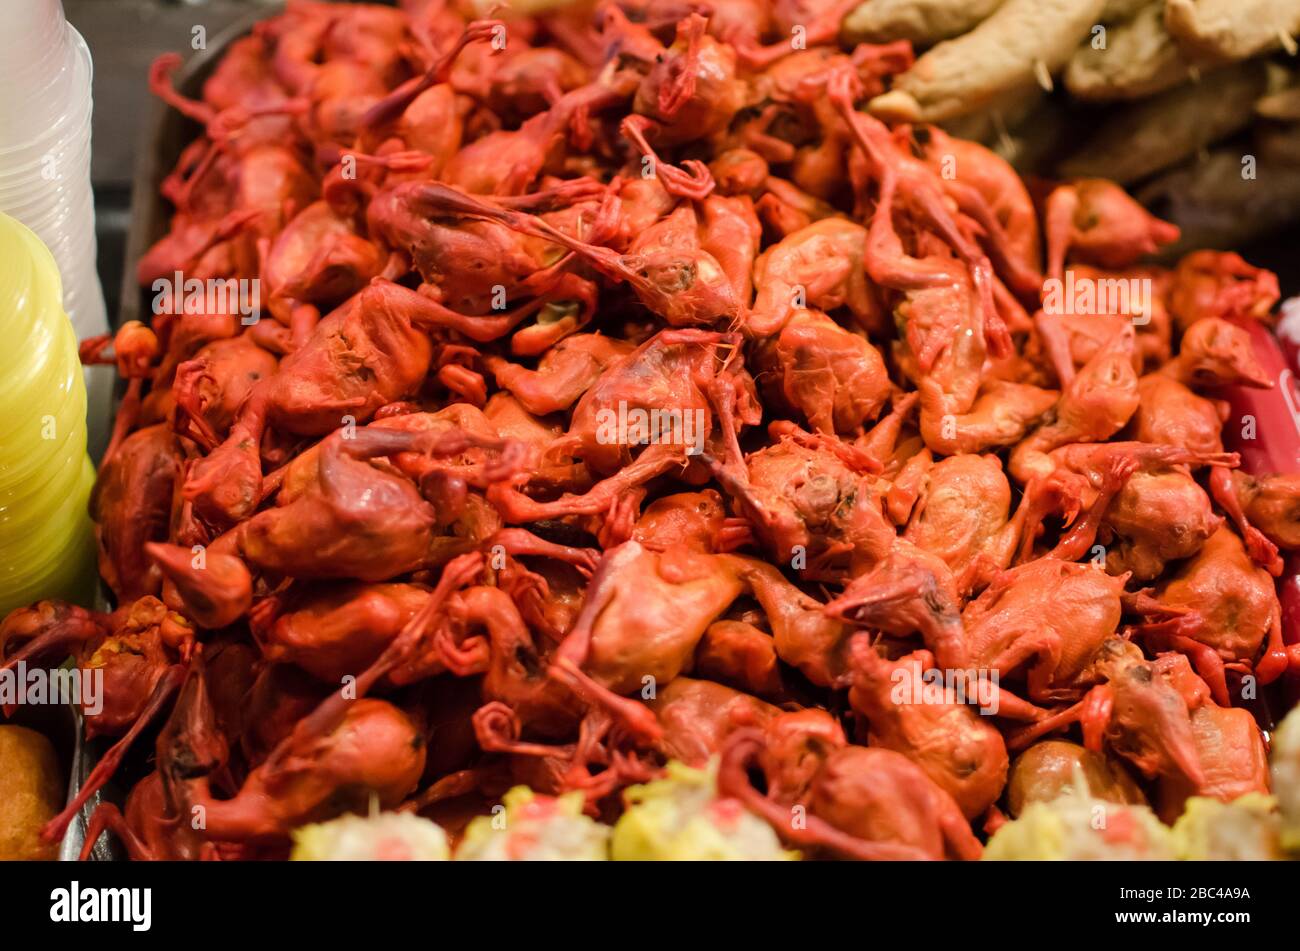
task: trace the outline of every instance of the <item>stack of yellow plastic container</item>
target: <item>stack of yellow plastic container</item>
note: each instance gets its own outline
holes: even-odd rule
[[[0,617],[16,607],[44,598],[61,598],[86,604],[93,595],[94,541],[87,505],[95,473],[86,453],[86,392],[74,332],[63,307],[60,275],[50,252],[26,226],[0,213]]]

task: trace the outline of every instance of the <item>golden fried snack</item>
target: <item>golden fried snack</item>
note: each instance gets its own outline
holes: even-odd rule
[[[1162,7],[1157,4],[1143,7],[1132,19],[1107,27],[1104,46],[1100,48],[1089,39],[1079,47],[1066,68],[1064,81],[1070,93],[1080,99],[1098,101],[1140,98],[1173,88],[1187,81],[1194,73],[1194,63],[1164,27]]]
[[[1164,11],[1165,24],[1168,30],[1186,50],[1197,56],[1222,61],[1235,61],[1285,46],[1294,50],[1293,36],[1300,31],[1300,3],[1295,0],[1166,0]]]
[[[1227,803],[1204,795],[1188,798],[1182,814],[1172,826],[1179,859],[1194,861],[1272,861],[1287,858],[1281,846],[1282,824],[1274,800],[1264,793],[1249,793]]]
[[[883,119],[909,122],[940,121],[975,112],[1003,93],[1038,82],[1063,68],[1097,20],[1105,0],[1008,0],[971,32],[940,44],[919,58],[911,69],[898,78],[893,89],[871,100],[870,111]]]
[[[1266,68],[1261,62],[1253,62],[1215,71],[1198,82],[1189,83],[1130,106],[1100,126],[1076,153],[1060,164],[1060,174],[1065,178],[1105,177],[1126,185],[1176,164],[1212,144],[1242,130],[1250,123],[1253,104],[1266,88]]]
[[[867,0],[848,14],[843,21],[841,35],[853,42],[888,42],[905,38],[918,45],[927,46],[967,33],[1000,7],[1005,0]]]
[[[44,736],[32,730],[15,726],[0,726],[0,860],[54,860],[57,846],[42,841],[39,834],[42,827],[58,812],[63,800],[62,779],[53,747]]]

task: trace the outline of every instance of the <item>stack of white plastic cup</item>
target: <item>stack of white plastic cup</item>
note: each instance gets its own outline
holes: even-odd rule
[[[0,3],[0,209],[30,227],[51,251],[62,275],[65,308],[80,339],[107,331],[105,304],[97,275],[93,196],[90,183],[91,97],[92,60],[86,43],[65,18],[60,0],[5,0]]]

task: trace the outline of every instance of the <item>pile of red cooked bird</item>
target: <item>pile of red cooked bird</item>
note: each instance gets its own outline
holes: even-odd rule
[[[128,385],[93,497],[102,575],[118,606],[111,614],[48,601],[11,613],[0,632],[6,664],[66,659],[104,675],[104,708],[85,717],[87,734],[119,738],[71,807],[45,830],[57,837],[149,724],[161,724],[152,771],[135,783],[122,811],[101,804],[89,840],[111,827],[135,858],[281,857],[298,827],[374,807],[436,817],[453,832],[521,784],[539,801],[577,793],[588,816],[616,822],[631,784],[652,783],[671,759],[707,769],[715,792],[810,857],[977,858],[985,834],[1085,774],[1101,799],[1146,803],[1171,822],[1191,795],[1222,799],[1270,789],[1262,733],[1243,700],[1300,662],[1282,640],[1275,581],[1282,549],[1300,548],[1300,476],[1246,477],[1221,442],[1223,385],[1268,386],[1243,324],[1270,318],[1278,281],[1230,253],[1194,252],[1172,269],[1138,263],[1178,234],[1105,180],[1027,185],[993,152],[929,126],[886,126],[859,108],[913,62],[909,44],[839,46],[839,4],[808,4],[795,43],[781,3],[713,2],[710,17],[644,1],[475,21],[448,2],[384,6],[294,2],[230,47],[195,101],[172,87],[175,56],[154,63],[153,91],[204,129],[161,185],[175,217],[139,265],[139,282],[259,280],[260,320],[213,294],[82,345],[84,360],[114,361]]]

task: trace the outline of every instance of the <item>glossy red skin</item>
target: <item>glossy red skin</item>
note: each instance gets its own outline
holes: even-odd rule
[[[1273,277],[1219,251],[1189,255],[1176,270],[1133,264],[1173,234],[1108,182],[1066,182],[1039,211],[1005,161],[933,128],[885,128],[864,105],[914,60],[906,43],[842,50],[835,41],[848,0],[727,1],[704,18],[686,4],[623,3],[591,18],[562,12],[510,18],[503,51],[488,20],[466,23],[456,5],[294,5],[230,47],[196,101],[170,89],[171,59],[150,74],[154,91],[205,129],[160,187],[176,210],[170,231],[139,261],[140,278],[263,279],[262,320],[231,313],[162,314],[84,349],[133,381],[94,501],[103,573],[123,606],[110,616],[38,604],[0,626],[5,657],[69,653],[106,677],[106,705],[87,730],[117,736],[142,722],[157,691],[181,688],[158,744],[157,768],[105,822],[138,858],[284,857],[293,827],[369,806],[435,808],[463,818],[520,780],[547,794],[582,790],[590,813],[616,819],[621,787],[653,778],[665,760],[722,761],[720,785],[811,857],[977,858],[970,822],[996,818],[1009,745],[1041,732],[1081,729],[1088,747],[1124,758],[1157,786],[1170,819],[1185,795],[1264,789],[1260,752],[1244,711],[1209,704],[1225,688],[1212,667],[1274,679],[1300,661],[1278,638],[1269,547],[1300,544],[1289,456],[1241,476],[1220,443],[1221,421],[1266,411],[1218,388],[1243,383],[1262,396],[1281,368],[1250,349],[1277,294]],[[993,667],[1040,708],[1006,693],[1006,717],[984,718],[950,697],[931,707],[896,707],[884,657],[921,656],[923,643],[942,668]],[[1042,278],[1069,265],[1085,278],[1152,278],[1157,296],[1150,327],[1108,313],[1051,323],[1038,309]],[[598,421],[620,407],[701,414],[703,453],[604,439]],[[1231,592],[1178,584],[1196,566],[1244,581]],[[1271,428],[1246,454],[1296,448]],[[870,632],[876,678],[861,664],[859,629]],[[196,805],[209,817],[202,834],[185,821]]]
[[[162,576],[144,551],[144,543],[166,539],[171,528],[174,496],[181,469],[180,446],[168,423],[160,423],[132,433],[101,471],[91,498],[91,511],[96,523],[100,574],[117,597],[127,600],[159,592]]]

